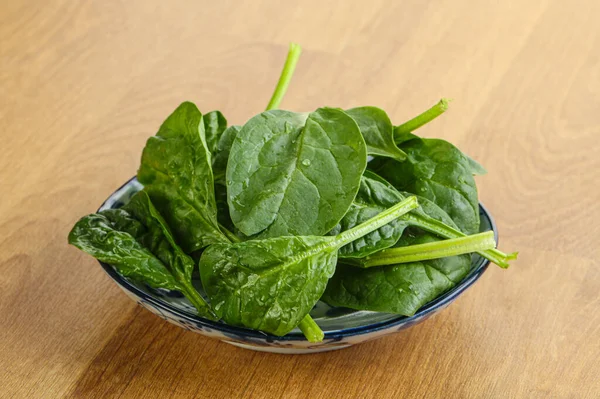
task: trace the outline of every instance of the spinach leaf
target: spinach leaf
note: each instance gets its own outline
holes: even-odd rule
[[[225,175],[230,152],[232,144],[241,128],[240,126],[235,126],[235,125],[227,128],[219,138],[216,147],[212,161],[212,166],[215,183],[219,183],[223,185],[226,191]]]
[[[131,225],[130,230],[145,230],[142,225],[123,211],[117,212],[104,211],[100,213],[88,215],[80,219],[74,226],[69,235],[68,240],[70,244],[91,255],[101,261],[112,265],[124,276],[139,281],[143,281],[153,288],[161,288],[180,291],[181,287],[161,261],[147,249],[142,246],[131,234],[126,231],[117,230],[117,224],[121,227]],[[130,220],[123,224],[124,219]]]
[[[195,266],[194,261],[179,248],[164,220],[152,204],[146,192],[142,191],[135,194],[127,205],[122,209],[113,209],[86,216],[76,223],[69,235],[69,243],[100,260],[110,264],[123,276],[145,283],[152,287],[181,291],[196,308],[200,316],[215,320],[216,319],[209,306],[196,291],[191,283],[192,275]]]
[[[218,151],[218,144],[220,139],[224,132],[227,128],[227,121],[223,115],[220,111],[212,111],[203,115],[203,122],[207,147],[210,152],[214,163],[214,158]]]
[[[340,306],[360,310],[379,311],[411,316],[420,308],[446,291],[462,280],[470,270],[471,260],[471,255],[461,255],[424,261],[368,268],[364,269],[342,264],[338,265],[336,272],[329,282],[321,299],[332,306]],[[407,245],[420,244],[440,240],[430,234],[418,232],[415,228],[410,228],[401,238],[398,245]]]
[[[440,101],[429,109],[412,119],[394,128],[394,134],[396,145],[412,139],[417,139],[420,138],[412,133],[412,132],[422,126],[430,122],[442,114],[448,109],[449,101],[448,99],[441,99]],[[474,175],[485,175],[487,172],[483,166],[465,154],[463,154],[467,159],[470,166],[471,173]]]
[[[185,101],[164,122],[155,136],[149,138],[143,151],[141,164],[138,174],[138,180],[145,185],[148,194],[173,231],[175,237],[188,254],[213,243],[228,241],[218,228],[217,215],[211,166],[211,156],[206,144],[204,126],[202,115],[194,104]]]
[[[214,244],[207,248],[202,255],[199,264],[202,283],[212,303],[216,314],[229,324],[240,325],[278,335],[285,335],[300,323],[320,298],[336,266],[338,249],[352,241],[386,224],[418,206],[415,196],[411,197],[382,212],[367,222],[334,236],[297,236],[279,237],[228,244]]]
[[[242,233],[249,236],[260,233],[261,238],[289,235],[322,235],[331,230],[348,210],[358,190],[361,176],[366,166],[366,146],[355,121],[340,109],[321,108],[309,114],[302,114],[279,110],[266,111],[250,119],[239,132],[232,145],[227,168],[227,185],[230,214],[234,224]]]
[[[433,201],[444,210],[464,233],[471,234],[479,231],[479,214],[477,188],[472,174],[473,166],[467,157],[453,145],[443,140],[435,139],[421,139],[411,134],[414,138],[401,141],[400,148],[404,150],[408,156],[407,160],[403,162],[387,159],[377,159],[370,163],[369,167],[388,181],[399,190],[414,193]],[[407,136],[400,136],[403,140]]]
[[[463,237],[467,237],[465,234],[456,228],[452,227],[452,223],[445,223],[435,218],[425,218],[414,213],[404,215],[404,219],[413,226],[416,226],[423,230],[442,238],[451,239]],[[507,254],[494,248],[495,249],[479,250],[474,252],[478,253],[481,256],[489,260],[502,268],[508,268],[510,259],[511,260],[517,259],[518,252],[515,252]],[[424,198],[417,197],[425,210],[428,204]],[[428,211],[430,215],[435,215],[430,211]],[[432,205],[436,205],[431,202],[430,206]]]
[[[226,187],[218,181],[215,185],[215,193],[217,208],[217,218],[221,230],[231,242],[245,241],[249,238],[238,230],[233,223],[229,214],[229,209],[227,201],[227,196]]]
[[[445,226],[452,229],[458,229],[458,227],[451,217],[439,206],[434,202],[422,196],[417,196],[420,205],[419,212],[415,212],[405,218],[410,225],[419,227],[422,229],[437,235],[442,238],[457,238],[453,236],[447,236],[447,233],[438,229],[433,229],[431,225],[432,223],[436,226]],[[406,197],[414,194],[404,191],[400,192],[400,194]]]
[[[214,244],[207,248],[200,258],[200,269],[202,282],[217,314],[229,324],[240,325],[278,335],[284,335],[293,329],[313,307],[323,292],[329,278],[335,270],[336,258],[336,248],[331,245],[323,246],[324,241],[321,237],[313,236],[299,237],[280,237],[263,240],[253,240],[232,244]],[[323,250],[313,251],[316,246],[322,246]]]
[[[431,233],[438,237],[446,239],[457,239],[467,236],[458,230],[457,226],[447,213],[429,199],[418,196],[419,207],[384,226],[347,245],[340,249],[339,256],[341,262],[356,265],[363,267],[378,258],[377,252],[393,246],[404,233],[405,229],[410,226],[414,226]],[[371,216],[413,194],[405,192],[398,192],[390,183],[371,171],[365,171],[361,183],[361,187],[352,206],[342,220],[329,234],[334,235],[339,233],[365,221]],[[473,251],[503,268],[509,267],[508,261],[515,259],[517,254],[506,254],[494,248],[485,248],[473,249]]]
[[[338,224],[328,234],[335,235],[361,224],[393,205],[406,198],[395,189],[387,187],[382,183],[370,177],[367,170],[362,178],[359,190],[351,207]],[[362,258],[386,248],[393,246],[398,240],[408,225],[401,217],[360,238],[351,242],[340,249],[339,258]]]
[[[470,166],[471,173],[474,175],[483,175],[487,174],[487,170],[479,163],[467,155],[463,153],[467,159],[468,162]]]
[[[178,280],[183,282],[191,280],[194,267],[194,263],[191,258],[184,253],[176,243],[169,228],[164,220],[152,203],[148,195],[145,191],[140,191],[134,195],[126,205],[122,209],[144,225],[147,230],[145,234],[139,233],[133,236],[146,248],[156,255],[169,269]]]
[[[403,151],[399,149],[394,141],[394,133],[393,126],[387,114],[381,108],[366,106],[346,110],[346,113],[352,117],[358,125],[367,146],[367,151],[369,155],[375,155],[392,158],[401,161],[406,160],[406,155]]]
[[[411,225],[421,225],[422,220],[428,221],[432,218],[444,223],[453,228],[457,228],[450,217],[440,208],[430,201],[424,198],[419,198],[420,207],[359,239],[352,242],[340,249],[339,254],[340,259],[362,258],[394,245],[402,235],[405,228]],[[344,217],[329,234],[334,235],[360,224],[387,208],[413,194],[399,192],[379,175],[367,170],[361,179],[361,185],[352,205]]]
[[[229,208],[227,202],[227,196],[226,187],[219,183],[215,183],[215,194],[217,210],[217,219],[219,224],[223,227],[230,231],[234,231],[235,227],[229,215]]]
[[[215,186],[215,195],[217,210],[217,219],[221,230],[232,242],[236,242],[245,237],[237,231],[231,220],[229,213],[229,209],[227,201],[227,191],[225,179],[225,174],[232,143],[241,127],[236,125],[226,128],[221,134],[214,150],[212,161],[212,168],[214,176]]]
[[[231,146],[235,138],[241,127],[233,125],[229,127],[222,132],[217,143],[214,151],[214,155],[212,159],[212,168],[214,176],[215,186],[215,195],[217,210],[217,219],[222,231],[233,232],[236,230],[229,214],[229,207],[227,201],[227,190],[225,180],[225,174]],[[238,241],[238,239],[229,239],[233,242]],[[226,233],[228,237],[230,235]]]

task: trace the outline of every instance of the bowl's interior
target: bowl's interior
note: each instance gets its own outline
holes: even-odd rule
[[[345,308],[333,307],[319,301],[310,314],[325,333],[376,325],[405,318],[396,314],[366,311],[357,311]],[[196,316],[195,309],[181,293],[172,291],[153,289],[142,283],[127,280],[128,285],[140,292],[145,294],[172,311],[178,311],[188,317],[203,320]],[[142,189],[142,185],[134,178],[127,183],[108,198],[99,210],[122,207],[138,191]],[[470,280],[474,274],[481,272],[481,269],[487,265],[487,261],[475,253],[472,257],[472,270],[463,281]],[[487,213],[480,207],[481,222],[480,231],[488,231],[493,229],[493,223]],[[439,302],[446,296],[451,295],[453,290],[461,286],[459,285],[422,308],[427,308],[435,302]],[[200,293],[205,296],[199,277],[196,275],[193,282]],[[296,328],[288,336],[302,338],[302,333]],[[122,281],[126,279],[121,277]]]

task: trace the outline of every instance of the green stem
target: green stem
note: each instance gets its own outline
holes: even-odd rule
[[[444,98],[439,101],[439,102],[429,109],[416,117],[394,128],[394,135],[397,136],[403,134],[412,132],[415,130],[431,121],[443,113],[448,109],[449,100]]]
[[[221,231],[232,243],[241,242],[241,239],[238,237],[224,226],[220,223],[219,222],[219,227]]]
[[[483,250],[494,248],[496,244],[493,231],[486,232],[458,238],[394,248],[384,250],[380,252],[362,259],[358,260],[359,266],[366,268],[376,266],[389,265],[435,259],[452,256],[461,255]]]
[[[301,52],[301,48],[298,44],[290,43],[288,54],[282,71],[278,83],[266,109],[269,110],[278,108],[281,101],[287,90],[288,86],[293,74]]]
[[[412,196],[383,211],[374,217],[363,223],[332,238],[334,242],[328,242],[327,246],[331,248],[339,248],[385,225],[413,209],[418,207],[417,197]],[[310,316],[306,315],[299,325],[299,327],[309,342],[318,342],[322,340],[324,335],[318,326]]]
[[[302,320],[298,326],[303,333],[307,340],[314,343],[322,341],[324,337],[324,333],[314,320],[313,320],[311,316],[307,314]]]
[[[335,240],[338,248],[339,248],[387,224],[401,216],[418,207],[418,202],[416,196],[411,196],[391,207],[387,209],[365,222],[341,233],[337,235]]]
[[[448,239],[464,237],[467,235],[447,225],[442,222],[432,218],[426,217],[412,213],[404,215],[403,219],[412,225],[432,233],[440,237]],[[507,254],[494,248],[491,249],[476,251],[478,254],[494,263],[502,268],[508,268],[509,265],[508,261],[516,259],[518,254],[517,252]]]
[[[205,317],[215,321],[219,319],[213,312],[209,305],[206,302],[199,294],[192,285],[191,282],[183,281],[179,281],[183,286],[182,294],[187,298],[203,317]]]

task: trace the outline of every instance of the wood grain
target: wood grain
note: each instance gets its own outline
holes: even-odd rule
[[[543,0],[491,2],[462,0],[249,2],[124,1],[0,1],[0,365],[0,398],[114,397],[283,398],[600,398],[600,206],[600,156],[600,2],[593,0]],[[138,308],[105,276],[94,260],[66,244],[66,235],[77,218],[92,211],[112,191],[136,172],[143,143],[181,100],[194,100],[202,110],[221,109],[232,123],[241,123],[266,106],[289,43],[293,39],[305,48],[283,106],[298,111],[324,106],[379,105],[398,123],[446,96],[454,98],[450,112],[420,133],[450,139],[485,165],[490,174],[478,178],[482,200],[498,220],[502,249],[521,251],[520,259],[508,271],[492,268],[474,287],[440,315],[402,333],[337,352],[297,357],[249,352],[177,328]]]

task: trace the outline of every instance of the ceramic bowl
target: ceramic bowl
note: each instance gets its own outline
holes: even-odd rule
[[[153,289],[142,283],[131,281],[117,273],[113,267],[100,261],[104,270],[129,297],[148,310],[166,320],[185,329],[243,348],[259,351],[294,354],[320,352],[340,349],[398,332],[426,320],[449,305],[468,288],[476,282],[487,269],[489,262],[475,253],[472,257],[472,270],[459,284],[444,294],[422,307],[415,315],[408,317],[385,313],[353,310],[344,308],[332,307],[319,301],[310,314],[325,333],[324,341],[317,343],[309,343],[297,328],[285,336],[280,337],[244,328],[231,326],[224,323],[211,321],[197,316],[193,307],[179,292]],[[122,207],[138,191],[143,187],[136,178],[132,178],[108,198],[98,210]],[[481,231],[493,230],[497,241],[497,228],[489,212],[480,203]],[[192,281],[200,293],[204,295],[199,279]]]

